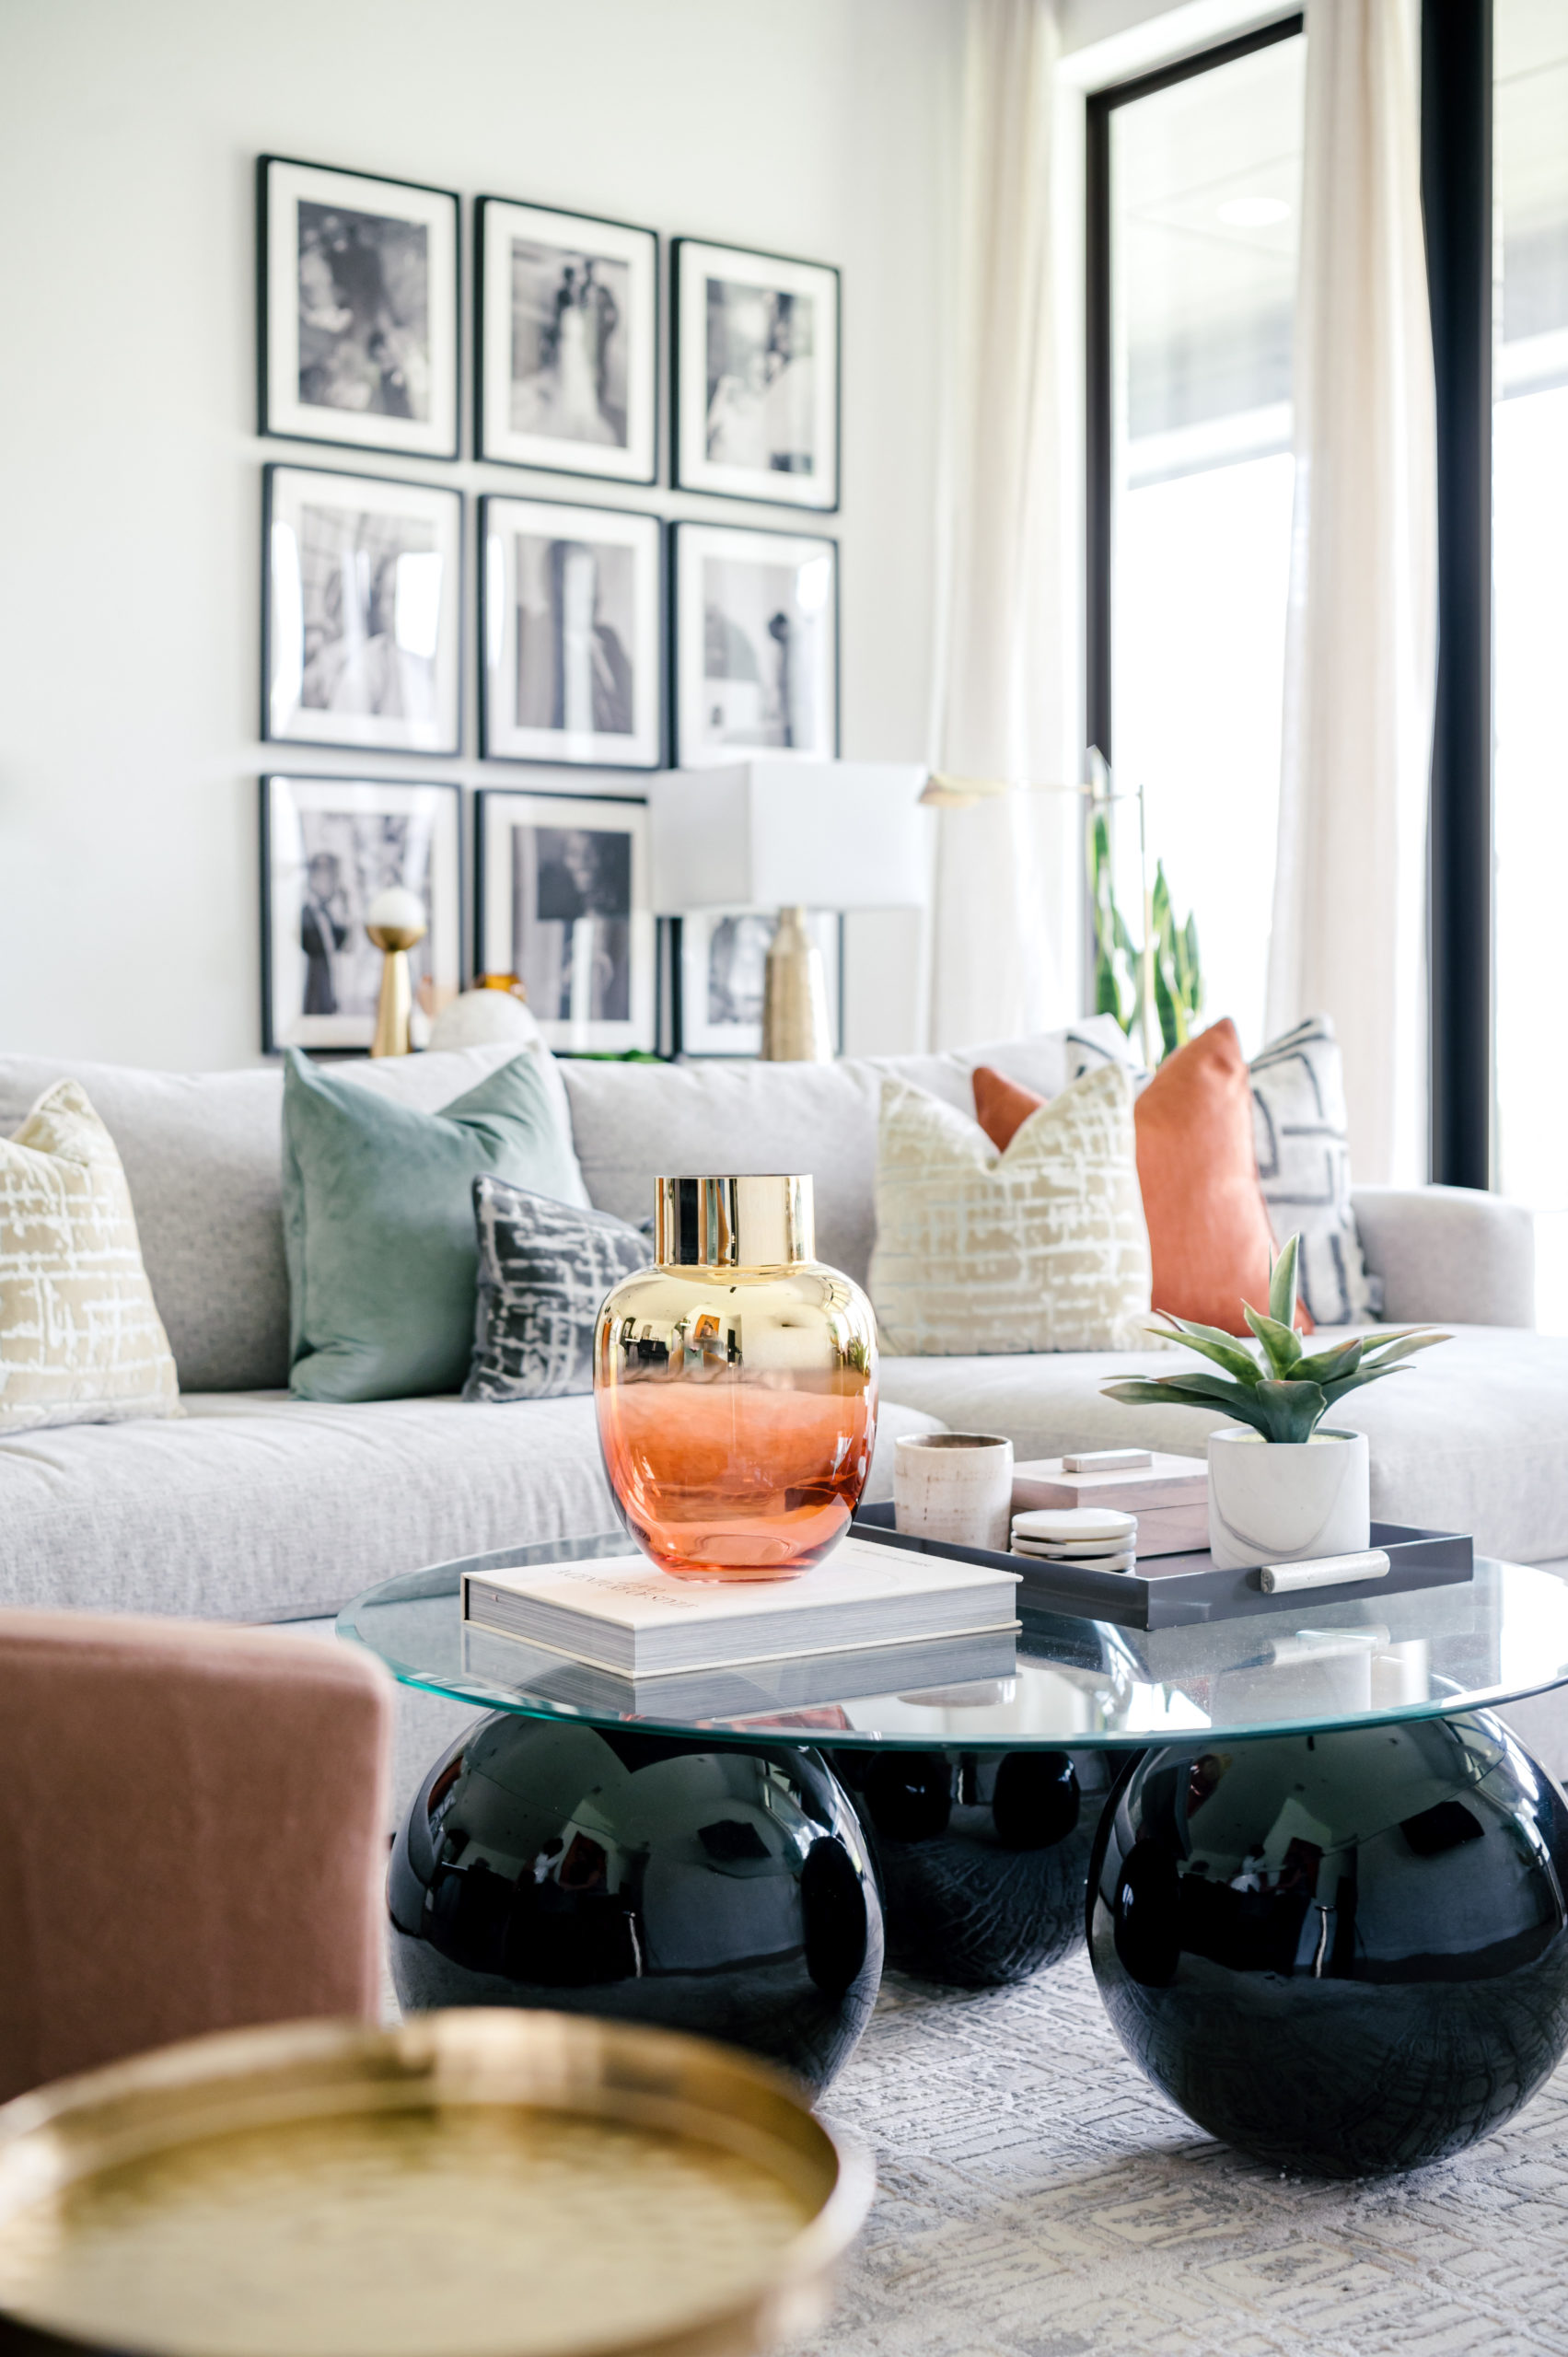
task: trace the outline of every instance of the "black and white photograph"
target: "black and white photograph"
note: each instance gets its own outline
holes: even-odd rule
[[[481,749],[487,758],[644,769],[657,767],[662,750],[663,630],[662,525],[656,517],[593,507],[491,495],[482,502],[481,623],[484,651]]]
[[[654,231],[485,196],[477,204],[479,455],[486,459],[640,483],[656,480],[658,343],[658,240]]]
[[[840,279],[837,268],[681,239],[674,249],[677,367],[676,481],[684,488],[830,512],[839,506]]]
[[[461,496],[454,491],[332,471],[273,465],[264,470],[263,736],[273,740],[440,754],[460,751]]]
[[[444,459],[458,457],[459,287],[459,201],[455,192],[265,156],[259,162],[260,422],[262,434]]]
[[[520,981],[547,1045],[562,1051],[596,1051],[654,1048],[656,1007],[655,926],[649,893],[646,804],[623,797],[519,793],[484,788],[477,798],[479,963],[481,971],[512,973]]]
[[[837,544],[830,540],[747,528],[680,523],[675,527],[676,759],[684,767],[721,764],[755,752],[831,760],[838,751],[838,613]]]
[[[459,789],[444,784],[413,784],[271,775],[261,780],[263,1050],[368,1051],[374,1033],[384,959],[366,931],[368,908],[391,885],[412,889],[424,903],[430,931],[408,954],[414,997],[410,1033],[416,1047],[424,1044],[433,1019],[461,987],[461,903]]]
[[[776,911],[689,911],[680,921],[680,1032],[677,1051],[692,1056],[749,1058],[760,1055],[766,955],[777,923]],[[836,912],[810,911],[807,926],[822,957],[829,1012],[835,1053],[842,1051],[841,972],[842,917]]]

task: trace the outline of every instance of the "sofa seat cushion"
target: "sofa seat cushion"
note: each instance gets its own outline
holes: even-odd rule
[[[1481,1551],[1519,1561],[1541,1562],[1568,1555],[1568,1486],[1562,1478],[1562,1434],[1568,1427],[1568,1339],[1474,1325],[1452,1329],[1454,1339],[1423,1355],[1408,1371],[1349,1395],[1331,1413],[1333,1425],[1365,1431],[1370,1439],[1372,1512],[1376,1518],[1470,1532]],[[1058,1455],[1074,1446],[1144,1446],[1201,1457],[1223,1416],[1182,1407],[1128,1408],[1099,1396],[1101,1381],[1123,1374],[1171,1373],[1169,1353],[1113,1353],[980,1358],[883,1358],[883,1395],[924,1410],[950,1427],[1010,1436],[1020,1457]],[[1330,1331],[1318,1337],[1318,1348],[1342,1338]]]
[[[0,1439],[0,1603],[265,1620],[330,1613],[374,1580],[462,1554],[615,1527],[615,1514],[601,1465],[591,1397],[482,1405],[445,1397],[357,1404],[308,1403],[281,1393],[204,1394],[188,1398],[183,1420],[52,1430]],[[893,1407],[884,1412],[869,1495],[891,1496],[891,1445],[900,1432],[929,1429],[937,1419]]]

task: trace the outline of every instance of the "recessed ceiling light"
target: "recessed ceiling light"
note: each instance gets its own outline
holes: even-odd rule
[[[1216,209],[1216,217],[1225,225],[1245,228],[1259,228],[1273,226],[1290,217],[1291,206],[1285,200],[1267,197],[1241,197],[1221,203]]]

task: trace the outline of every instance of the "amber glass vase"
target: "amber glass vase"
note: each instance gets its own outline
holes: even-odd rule
[[[710,1582],[791,1577],[819,1561],[845,1531],[869,1473],[877,1418],[877,1355],[872,1306],[853,1281],[813,1259],[812,1181],[806,1176],[660,1178],[656,1211],[656,1266],[622,1280],[598,1313],[594,1387],[604,1462],[628,1530],[655,1564],[677,1576]]]

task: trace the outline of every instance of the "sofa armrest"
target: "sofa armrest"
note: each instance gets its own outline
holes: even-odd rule
[[[1367,1270],[1384,1283],[1383,1323],[1434,1322],[1531,1328],[1535,1325],[1535,1218],[1529,1208],[1486,1191],[1437,1185],[1410,1190],[1376,1187],[1353,1189],[1352,1202]]]

